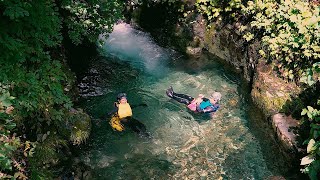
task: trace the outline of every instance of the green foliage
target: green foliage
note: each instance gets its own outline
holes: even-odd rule
[[[66,26],[67,24],[69,36],[74,43],[79,44],[83,39],[83,37],[87,37],[90,41],[95,42],[97,41],[97,37],[101,34],[105,34],[111,32],[113,25],[117,20],[122,19],[122,12],[119,10],[124,8],[124,4],[119,0],[113,0],[109,1],[103,0],[96,0],[82,1],[78,0],[74,1],[67,0],[63,0],[62,7],[64,9],[69,13],[65,21]]]
[[[36,167],[42,167],[47,168],[45,167],[50,167],[51,164],[56,164],[59,160],[59,151],[56,150],[62,147],[67,147],[67,140],[62,139],[58,134],[54,133],[50,133],[50,131],[46,132],[48,133],[42,134],[38,134],[37,147],[35,150],[34,156],[30,159],[33,165],[36,165]]]
[[[307,151],[308,155],[303,158],[302,157],[301,163],[304,167],[305,168],[301,171],[309,175],[310,179],[312,179],[316,180],[319,175],[320,169],[320,110],[317,109],[311,106],[307,106],[307,108],[303,109],[301,113],[302,116],[310,122],[310,130],[309,139],[304,142],[308,144],[307,149]],[[315,63],[317,64],[313,67],[313,71],[317,73],[319,73],[320,72],[319,63]],[[320,99],[318,96],[317,104],[319,107],[320,103]],[[311,82],[313,83],[308,83],[309,87],[315,83]]]
[[[162,4],[167,4],[171,5],[176,3],[180,1],[178,0],[151,0],[147,1],[143,0],[132,0],[130,1],[132,5],[140,6],[144,4],[145,3],[150,5],[159,3]]]
[[[195,4],[196,7],[198,11],[206,16],[209,21],[213,21],[217,19],[222,20],[222,18],[229,17],[236,18],[238,15],[239,17],[240,9],[242,6],[242,1],[240,0],[197,0]]]
[[[11,0],[9,1],[4,1],[0,2],[0,7],[4,10],[0,23],[0,27],[7,27],[0,29],[1,38],[0,47],[1,52],[6,52],[0,54],[0,60],[1,58],[0,66],[4,66],[4,63],[9,63],[13,65],[14,63],[27,61],[34,62],[38,62],[43,58],[48,57],[48,52],[44,49],[48,47],[53,47],[59,44],[62,39],[60,31],[61,27],[61,21],[58,15],[55,3],[48,3],[44,0],[34,1],[27,1]]]
[[[91,127],[91,123],[89,115],[86,114],[81,111],[76,111],[78,112],[70,113],[70,114],[68,119],[70,123],[71,133],[70,138],[71,142],[75,145],[78,145],[84,142],[88,139],[90,133]]]
[[[306,167],[302,170],[304,173],[308,173],[310,179],[317,179],[318,175],[320,171],[320,140],[319,142],[320,136],[320,110],[315,109],[311,106],[307,106],[301,113],[302,117],[306,115],[310,122],[311,122],[310,127],[311,127],[310,132],[310,139],[309,139],[304,143],[308,143],[307,150],[308,155],[301,159],[301,165],[305,166]],[[320,105],[320,98],[318,101],[318,105]]]
[[[317,80],[318,82],[320,79],[319,72],[320,74],[320,62],[315,62],[317,63],[314,63],[312,67],[307,69],[302,75],[301,79],[300,77],[300,82],[307,84],[309,86],[311,86],[315,84]]]
[[[295,0],[291,1],[285,0],[281,0],[279,3],[274,0],[270,0],[266,1],[248,1],[247,6],[241,10],[246,14],[249,14],[253,16],[253,20],[249,24],[251,30],[246,34],[247,40],[251,40],[248,36],[253,37],[255,36],[250,35],[255,29],[263,31],[261,39],[265,46],[266,52],[262,53],[269,55],[273,60],[273,64],[283,77],[287,77],[290,79],[310,79],[310,68],[317,62],[320,57],[320,28],[319,24],[320,18],[320,13],[319,8],[313,5],[308,2]]]
[[[11,178],[18,179],[16,178],[26,179],[26,157],[32,156],[34,148],[34,144],[28,141],[23,142],[20,138],[16,136],[13,132],[16,126],[16,125],[12,119],[12,113],[14,108],[11,102],[14,98],[10,94],[8,91],[9,86],[3,85],[0,82],[0,166],[1,170],[0,175],[0,179],[6,179]]]
[[[72,103],[65,87],[70,85],[70,81],[65,70],[65,61],[60,51],[64,34],[63,32],[68,31],[69,38],[78,44],[85,38],[96,42],[99,35],[111,31],[114,23],[121,18],[123,3],[119,0],[90,0],[86,1],[74,0],[49,1],[45,0],[32,1],[26,0],[5,0],[0,2],[1,15],[0,23],[0,121],[0,162],[1,168],[0,179],[7,178],[17,178],[24,179],[32,174],[33,178],[50,178],[49,168],[57,163],[62,153],[60,149],[67,146],[71,132],[70,127],[66,126],[68,122],[68,116]],[[11,114],[13,106],[15,113]],[[7,87],[1,84],[8,84]],[[29,158],[32,154],[34,158]]]
[[[245,36],[249,42],[251,37],[256,37],[252,33],[254,29],[262,30],[262,42],[264,43],[266,51],[260,51],[261,56],[265,58],[268,56],[272,58],[273,64],[281,75],[290,79],[296,79],[310,87],[319,80],[319,64],[320,50],[319,46],[320,42],[320,28],[319,24],[320,20],[320,12],[318,7],[303,1],[279,1],[268,0],[270,1],[248,1],[247,7],[242,9],[244,13],[253,15],[253,20],[245,29],[251,29]],[[320,111],[310,106],[302,110],[301,115],[306,117],[310,122],[310,139],[306,142],[309,142],[307,149],[308,155],[301,160],[301,165],[305,166],[303,172],[307,173],[311,179],[317,179],[320,170],[319,145],[320,128],[319,124],[320,118]]]
[[[248,41],[258,38],[265,45],[259,52],[263,58],[267,59],[272,61],[275,68],[282,76],[292,80],[295,79],[305,83],[313,83],[313,75],[312,66],[319,61],[320,55],[320,28],[319,24],[320,20],[320,8],[315,4],[310,4],[309,1],[303,1],[295,0],[291,1],[285,0],[278,1],[274,0],[257,0],[253,1],[241,0],[226,0],[224,1],[198,0],[195,4],[199,12],[206,16],[209,22],[219,19],[232,19],[244,24],[239,26],[239,31],[243,33],[243,37]],[[247,20],[242,22],[239,20]]]

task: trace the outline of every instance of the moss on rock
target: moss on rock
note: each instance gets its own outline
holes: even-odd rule
[[[88,114],[84,113],[82,109],[78,109],[78,110],[73,109],[69,114],[69,118],[68,118],[71,131],[70,138],[71,142],[75,145],[78,145],[86,141],[88,138],[90,134],[91,128],[91,120]]]
[[[286,104],[293,101],[293,97],[297,97],[300,92],[300,88],[293,83],[288,82],[276,76],[270,68],[267,68],[268,65],[262,62],[260,62],[257,67],[257,70],[254,78],[252,90],[251,94],[254,101],[263,111],[269,117],[278,112],[284,112]],[[264,69],[270,69],[267,71]]]

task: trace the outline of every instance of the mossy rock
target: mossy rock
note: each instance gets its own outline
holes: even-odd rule
[[[71,132],[70,137],[71,142],[75,145],[78,145],[86,141],[88,138],[90,134],[91,130],[91,120],[89,115],[82,111],[82,109],[77,109],[79,110],[72,110],[69,114],[69,118],[68,118],[70,125]]]
[[[252,90],[251,94],[255,103],[261,108],[266,115],[270,116],[278,112],[282,112],[283,109],[287,103],[288,102],[292,101],[290,92],[283,92],[283,96],[279,96],[268,91],[269,90],[268,87],[254,87]]]
[[[251,94],[254,101],[263,111],[268,117],[276,113],[280,112],[284,112],[288,111],[288,105],[292,104],[294,100],[300,92],[300,88],[295,85],[294,82],[290,83],[278,77],[271,71],[264,71],[268,65],[264,64],[265,63],[260,63],[257,68],[257,71],[254,80],[253,84],[253,88]]]

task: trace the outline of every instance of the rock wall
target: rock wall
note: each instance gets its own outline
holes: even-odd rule
[[[272,69],[271,66],[266,64],[266,63],[262,61],[257,64],[254,75],[252,87],[251,94],[253,101],[263,112],[266,117],[266,119],[270,121],[277,137],[284,150],[289,153],[295,156],[297,152],[301,152],[301,149],[298,148],[297,135],[293,129],[297,129],[299,125],[297,120],[293,119],[289,114],[288,116],[283,113],[278,112],[289,112],[286,108],[293,100],[293,99],[297,97],[300,92],[300,88],[293,83],[289,83],[275,75],[275,73]]]
[[[291,102],[294,97],[295,99],[300,92],[300,88],[293,83],[289,83],[275,75],[275,73],[270,66],[263,62],[259,62],[257,65],[253,80],[251,95],[255,103],[263,110],[264,114],[270,117],[275,114],[281,111],[284,112],[284,107],[287,102]]]

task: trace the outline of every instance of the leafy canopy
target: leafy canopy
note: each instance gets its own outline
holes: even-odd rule
[[[24,179],[32,174],[35,178],[46,177],[46,174],[37,171],[50,167],[50,163],[54,163],[58,153],[57,149],[66,144],[66,140],[70,139],[71,130],[68,126],[68,112],[72,105],[67,88],[72,86],[73,81],[65,64],[65,58],[63,52],[63,40],[67,34],[74,44],[80,44],[85,38],[96,43],[99,35],[110,32],[115,22],[122,18],[123,2],[119,0],[54,0],[50,1],[44,0],[31,1],[27,0],[0,0],[0,6],[1,16],[0,23],[0,121],[0,164],[1,168],[0,179],[13,177]],[[1,111],[14,106],[14,112],[10,115]],[[33,145],[37,145],[33,155],[35,160],[31,161],[28,152],[34,149]],[[28,166],[40,166],[29,168],[34,172],[26,173]],[[42,168],[43,164],[35,162],[43,162],[47,165]],[[22,134],[26,138],[21,138]],[[6,87],[1,89],[2,85]]]

